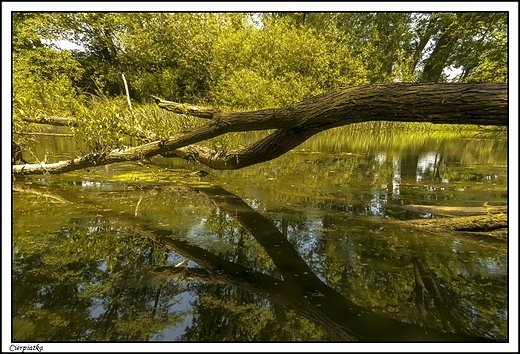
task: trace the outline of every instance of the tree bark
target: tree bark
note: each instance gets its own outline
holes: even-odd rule
[[[425,66],[420,78],[420,82],[438,82],[440,79],[446,63],[448,59],[449,55],[453,48],[456,43],[456,39],[452,37],[449,32],[445,31],[441,36],[436,45],[432,53],[426,62]]]
[[[473,216],[461,216],[441,218],[406,220],[386,220],[390,223],[400,225],[403,227],[410,228],[412,233],[416,230],[425,231],[438,234],[445,236],[462,237],[469,240],[473,240],[481,244],[484,240],[487,246],[491,246],[494,244],[506,243],[508,236],[508,215],[507,210],[503,212],[501,207],[495,207],[484,215],[479,215],[478,211]],[[441,212],[436,215],[449,215]]]
[[[121,151],[116,151],[104,154],[93,154],[67,161],[42,165],[38,164],[13,166],[13,175],[27,174],[62,173],[83,168],[125,161],[133,161],[158,155],[196,160],[215,169],[236,169],[271,160],[289,151],[317,133],[332,128],[350,124],[371,121],[418,122],[428,122],[438,124],[466,124],[508,126],[508,103],[507,84],[389,84],[349,87],[343,88],[309,99],[288,107],[247,112],[221,112],[211,107],[202,107],[166,101],[154,97],[159,107],[209,120],[206,124],[191,131],[180,133],[172,137]],[[231,132],[237,132],[276,129],[272,134],[242,149],[228,153],[210,150],[193,144]]]

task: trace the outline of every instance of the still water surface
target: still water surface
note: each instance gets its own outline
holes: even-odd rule
[[[192,173],[205,167],[177,160],[155,159],[153,165],[121,164],[52,177],[32,176],[18,178],[13,185],[13,340],[34,342],[73,341],[315,341],[460,340],[449,335],[456,332],[468,340],[508,340],[507,243],[493,238],[473,237],[468,233],[431,233],[406,225],[406,220],[443,218],[445,216],[403,209],[407,205],[477,207],[507,205],[507,137],[504,132],[485,137],[474,133],[350,133],[339,129],[323,133],[276,160],[235,171],[212,171],[202,178]],[[64,159],[75,144],[68,139],[44,138],[35,151],[36,155],[57,151],[48,161]],[[423,279],[425,288],[416,286],[417,279]]]

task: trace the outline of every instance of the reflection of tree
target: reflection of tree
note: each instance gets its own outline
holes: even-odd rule
[[[83,333],[77,330],[88,326],[89,309],[91,302],[89,298],[82,298],[75,296],[78,292],[75,281],[63,282],[57,279],[58,275],[46,265],[42,253],[28,256],[22,260],[15,261],[13,275],[13,325],[15,329],[13,333],[13,340],[20,341],[40,340],[61,341],[77,340],[83,337]],[[72,271],[80,265],[69,264],[61,271],[70,275],[68,271]],[[83,268],[88,272],[91,266],[83,264]],[[67,313],[75,313],[76,317],[68,318]],[[57,312],[49,309],[59,309]],[[48,325],[53,322],[53,326]]]
[[[157,285],[147,280],[147,268],[164,256],[164,249],[138,235],[128,233],[126,229],[107,224],[105,220],[96,217],[88,222],[72,219],[72,226],[46,238],[36,235],[30,236],[45,240],[38,245],[28,239],[19,239],[25,235],[15,235],[17,250],[14,258],[13,281],[13,329],[14,341],[115,341],[146,340],[155,334],[175,324],[182,318],[180,314],[173,314],[168,311],[181,289],[177,280],[171,280]]]
[[[427,316],[426,306],[426,302],[424,298],[424,291],[427,291],[433,299],[435,309],[439,312],[442,326],[445,331],[450,330],[449,325],[453,326],[457,332],[468,333],[458,318],[454,316],[448,307],[446,300],[441,293],[440,286],[435,276],[425,263],[421,259],[420,257],[414,256],[412,259],[414,266],[415,288],[414,287],[415,302],[421,317],[426,324],[431,323],[433,316]]]
[[[199,188],[199,192],[210,198],[216,206],[224,210],[250,232],[269,255],[282,276],[283,280],[276,279],[223,259],[201,248],[191,245],[187,242],[170,238],[168,233],[161,234],[157,229],[148,235],[167,247],[191,259],[200,265],[203,269],[180,269],[173,267],[163,267],[156,270],[160,273],[175,276],[183,275],[190,278],[219,283],[230,284],[242,289],[261,295],[276,304],[280,304],[295,311],[328,332],[332,340],[381,340],[385,341],[422,340],[426,341],[439,340],[450,340],[459,341],[484,339],[471,337],[463,334],[445,333],[436,330],[394,320],[373,312],[350,301],[323,283],[307,265],[287,240],[270,221],[254,211],[238,197],[220,188]]]

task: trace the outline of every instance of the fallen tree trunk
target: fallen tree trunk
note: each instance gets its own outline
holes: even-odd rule
[[[401,221],[392,221],[407,228],[409,227],[420,230],[445,235],[451,235],[457,237],[471,238],[477,241],[485,241],[502,243],[507,242],[508,232],[508,218],[507,213],[499,213],[495,214],[455,217],[428,219],[424,219]]]
[[[506,126],[508,122],[507,107],[507,84],[493,84],[482,83],[478,84],[388,84],[346,87],[303,101],[293,106],[277,109],[269,109],[250,112],[220,112],[210,107],[202,107],[166,101],[154,97],[159,107],[176,112],[213,120],[234,128],[233,131],[261,130],[278,128],[336,126],[367,121],[428,122],[439,124],[466,124]]]
[[[421,213],[428,213],[437,215],[448,216],[467,216],[484,215],[497,213],[502,212],[502,213],[507,212],[507,206],[465,207],[436,206],[429,205],[401,205],[400,208],[411,211]]]
[[[417,227],[430,229],[433,230],[456,231],[473,231],[477,232],[482,231],[491,231],[504,228],[507,228],[507,214],[489,214],[491,215],[479,216],[469,216],[452,218],[434,219],[413,220],[408,222],[409,224]]]
[[[480,84],[392,84],[349,87],[336,90],[301,102],[292,106],[276,109],[269,109],[250,112],[221,112],[211,107],[202,107],[166,101],[154,97],[159,107],[180,113],[209,120],[206,124],[191,131],[129,149],[102,154],[93,154],[68,161],[63,161],[53,164],[13,165],[13,175],[27,174],[62,173],[83,168],[125,161],[133,161],[158,155],[196,160],[214,169],[238,169],[273,159],[289,151],[317,133],[332,128],[350,124],[371,121],[418,122],[428,122],[438,124],[467,124],[508,126],[508,105],[507,84]],[[193,144],[231,132],[237,132],[276,129],[272,134],[240,150],[229,152],[217,151],[197,146]]]

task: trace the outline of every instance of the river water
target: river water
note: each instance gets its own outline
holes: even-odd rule
[[[453,332],[471,338],[504,341],[508,339],[508,245],[503,233],[498,239],[493,232],[474,234],[467,232],[432,232],[408,225],[406,220],[447,218],[434,210],[406,208],[411,205],[460,207],[507,206],[507,137],[505,132],[424,132],[408,133],[354,132],[343,128],[321,133],[278,159],[235,171],[212,171],[192,162],[155,158],[152,164],[119,164],[55,176],[20,176],[13,184],[12,314],[13,340],[25,342],[142,342],[151,341],[194,342],[310,342],[356,340],[367,342],[392,340],[405,341],[453,340]],[[55,161],[67,158],[76,147],[73,139],[43,137],[31,156]],[[206,176],[194,174],[201,169],[210,173]]]

